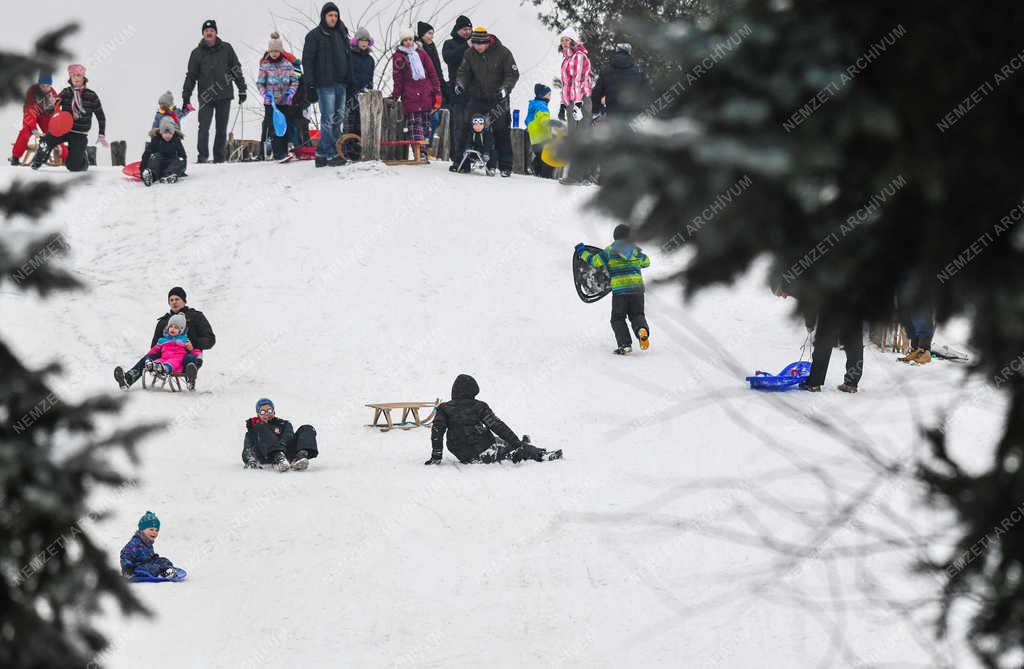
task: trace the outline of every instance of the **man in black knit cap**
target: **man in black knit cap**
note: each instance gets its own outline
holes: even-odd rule
[[[453,89],[456,77],[466,52],[469,47],[469,40],[472,34],[473,24],[468,17],[459,15],[451,32],[451,39],[446,40],[442,47],[442,55],[448,70],[448,79],[443,88],[448,94],[447,106],[450,112],[449,123],[449,132],[452,162],[451,171],[457,171],[459,163],[464,152],[468,129],[467,125],[468,121],[467,112],[468,96],[463,92],[456,94]]]

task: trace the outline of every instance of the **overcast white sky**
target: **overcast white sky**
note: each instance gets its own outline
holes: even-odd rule
[[[298,17],[297,9],[318,17],[321,1],[288,0],[288,4],[266,0],[174,0],[168,3],[102,0],[37,0],[5,3],[0,24],[0,48],[26,50],[40,33],[71,19],[81,22],[81,31],[67,44],[75,54],[74,61],[86,65],[91,86],[100,95],[108,120],[107,139],[127,139],[129,160],[140,154],[160,94],[171,89],[178,104],[189,52],[199,43],[202,22],[209,17],[217,20],[221,38],[233,44],[249,80],[253,79],[271,30],[277,27],[286,39],[301,46],[305,28],[281,17]],[[522,76],[512,97],[514,107],[525,111],[536,82],[552,83],[560,71],[556,36],[542,25],[533,6],[522,6],[518,0],[427,0],[427,16],[419,17],[435,26],[439,42],[447,38],[457,14],[466,13],[476,24],[486,26],[514,52]],[[11,105],[0,108],[0,124],[9,147],[20,127],[21,109]],[[355,29],[356,19],[374,0],[336,0],[350,29]],[[257,138],[262,111],[247,103],[255,111],[244,114],[244,136]],[[184,122],[190,155],[197,122],[192,118]],[[377,7],[407,5],[410,0],[375,0]],[[53,78],[62,88],[67,62]],[[241,135],[243,121],[235,126],[236,137]],[[376,33],[375,21],[368,21],[371,32]],[[96,140],[95,122],[89,142]],[[437,19],[429,19],[437,11]]]

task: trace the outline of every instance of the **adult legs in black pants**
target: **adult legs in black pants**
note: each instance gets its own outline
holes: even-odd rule
[[[812,357],[811,373],[804,385],[817,388],[824,384],[833,348],[837,338],[843,347],[846,355],[846,372],[843,383],[855,388],[861,379],[863,368],[863,318],[856,315],[823,313],[819,316]]]
[[[231,99],[226,99],[209,102],[199,108],[198,115],[199,127],[197,143],[198,161],[203,164],[208,161],[209,153],[209,134],[211,122],[215,120],[216,124],[213,151],[213,159],[215,163],[223,163],[226,159],[225,151],[227,136],[227,128]]]
[[[281,449],[280,439],[271,425],[256,425],[251,432],[253,436],[253,454],[262,464],[272,464],[274,460],[274,454]],[[295,432],[292,438],[283,444],[285,456],[290,462],[296,460],[298,451],[305,450],[307,459],[314,459],[318,454],[315,429],[309,425],[302,425]]]
[[[511,171],[513,167],[513,154],[511,138],[511,120],[506,103],[495,108],[492,113],[492,123],[491,127],[495,142],[495,148],[498,155],[498,167],[502,172]]]
[[[466,122],[466,104],[451,104],[449,108],[450,114],[449,120],[451,144],[452,149],[451,154],[453,166],[457,167],[464,153],[467,136],[469,131]]]
[[[644,328],[650,332],[645,316],[644,293],[628,293],[626,294],[613,294],[612,301],[611,325],[619,348],[633,345],[630,330],[626,322],[627,318],[634,334],[640,339],[639,329]]]

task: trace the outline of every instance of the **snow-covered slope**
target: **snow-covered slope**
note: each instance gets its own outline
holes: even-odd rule
[[[171,427],[145,444],[139,485],[96,494],[97,506],[115,514],[94,528],[114,563],[142,511],[154,510],[164,522],[156,549],[190,571],[188,582],[137,587],[156,618],[122,620],[113,611],[105,624],[116,645],[102,660],[114,668],[133,666],[141,656],[152,667],[641,667],[935,666],[922,615],[903,616],[856,586],[886,587],[893,596],[929,595],[935,583],[908,575],[908,553],[883,553],[836,562],[827,558],[874,531],[894,533],[894,513],[922,521],[904,484],[882,483],[856,448],[867,443],[887,457],[910,453],[916,420],[960,397],[950,430],[987,444],[998,427],[994,393],[959,383],[962,371],[942,363],[911,369],[868,349],[862,393],[759,395],[746,389],[742,377],[756,369],[776,370],[798,357],[804,329],[786,318],[790,304],[772,297],[755,271],[735,287],[711,291],[685,306],[672,285],[648,292],[653,349],[624,359],[613,355],[607,301],[585,306],[576,299],[568,266],[575,242],[605,243],[612,224],[581,208],[589,190],[528,178],[457,177],[441,166],[393,168],[368,163],[339,170],[314,170],[310,164],[192,166],[192,176],[176,186],[145,189],[110,170],[94,169],[50,218],[74,249],[67,263],[93,288],[43,301],[17,292],[0,294],[0,335],[33,364],[58,359],[68,367],[57,387],[70,397],[115,390],[110,369],[142,355],[171,285],[185,286],[191,306],[206,312],[218,336],[193,395],[133,390],[124,421],[166,419]],[[382,433],[368,429],[365,402],[444,398],[460,371],[476,376],[482,396],[513,429],[566,454],[558,463],[488,466],[422,466],[430,451],[427,431]],[[259,396],[273,397],[281,416],[317,427],[322,455],[305,474],[244,471],[239,457],[245,419]],[[871,486],[856,512],[872,527],[828,529],[848,500]],[[67,172],[2,169],[0,178],[69,179]],[[828,390],[841,379],[842,354],[836,352]],[[808,419],[835,420],[837,432],[827,434]],[[656,277],[671,263],[651,248]],[[903,526],[903,539],[926,531],[922,524]]]

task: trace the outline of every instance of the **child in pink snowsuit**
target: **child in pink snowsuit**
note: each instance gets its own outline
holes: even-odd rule
[[[178,313],[171,316],[162,337],[158,340],[156,345],[149,351],[148,355],[151,359],[146,363],[146,367],[149,371],[159,374],[181,374],[183,370],[183,358],[190,352],[200,357],[202,352],[194,348],[185,333],[187,325],[185,314]]]

